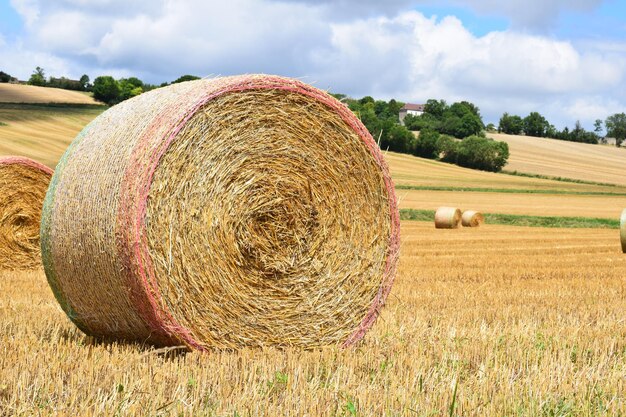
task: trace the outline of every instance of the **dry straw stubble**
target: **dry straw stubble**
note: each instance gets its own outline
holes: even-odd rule
[[[622,252],[626,253],[626,210],[625,208],[623,212],[622,210],[622,216],[620,219],[620,226],[619,228],[620,240],[622,243]]]
[[[469,211],[464,211],[461,218],[461,222],[463,227],[477,227],[484,223],[484,217],[481,213],[476,211],[468,210]]]
[[[0,157],[0,269],[9,270],[25,270],[37,268],[41,265],[39,238],[40,221],[44,199],[53,171],[49,168],[31,159],[15,156]]]
[[[198,349],[272,345],[309,347],[341,343],[347,347],[360,339],[375,320],[392,285],[399,249],[399,218],[393,186],[383,157],[365,128],[346,107],[325,93],[298,81],[273,76],[251,75],[183,83],[150,92],[115,106],[96,119],[76,138],[59,164],[46,201],[42,231],[42,248],[48,281],[67,315],[87,334],[170,345],[182,344]],[[96,181],[83,181],[87,174]]]
[[[439,207],[435,213],[435,227],[439,229],[455,229],[459,227],[461,220],[462,215],[460,209],[451,207]]]

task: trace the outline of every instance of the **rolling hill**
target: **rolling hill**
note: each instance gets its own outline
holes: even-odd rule
[[[94,99],[90,95],[86,93],[55,88],[39,87],[38,86],[14,84],[0,83],[0,103],[51,103],[96,105],[101,104]]]
[[[618,148],[610,146],[603,146],[532,137],[498,134],[489,134],[493,139],[505,141],[509,144],[510,154],[509,162],[504,170],[553,176],[557,176],[589,181],[595,181],[626,185],[626,148]]]

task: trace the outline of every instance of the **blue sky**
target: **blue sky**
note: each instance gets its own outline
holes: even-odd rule
[[[318,87],[359,97],[367,95],[385,99],[394,98],[410,102],[422,102],[430,98],[472,101],[479,106],[486,122],[496,122],[504,111],[522,116],[537,110],[559,128],[579,120],[590,129],[595,119],[626,110],[626,2],[615,0],[439,0],[231,0],[227,1],[179,0],[0,0],[0,70],[26,80],[36,66],[42,66],[48,75],[77,78],[86,72],[92,79],[99,75],[135,76],[156,84],[188,73],[205,76],[263,72],[302,78]]]

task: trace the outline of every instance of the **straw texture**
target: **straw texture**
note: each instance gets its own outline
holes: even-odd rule
[[[27,158],[14,156],[8,157],[0,157],[0,269],[11,270],[24,270],[38,268],[41,264],[39,237],[40,222],[43,202],[53,170],[37,162]]]
[[[625,208],[623,212],[622,210],[622,216],[620,219],[620,225],[619,229],[620,239],[622,243],[622,252],[626,253],[626,210]]]
[[[439,229],[454,229],[459,227],[461,220],[462,215],[460,209],[451,207],[439,207],[435,213],[435,227]]]
[[[98,117],[78,135],[59,164],[46,199],[42,225],[42,250],[47,279],[67,315],[87,334],[167,345],[182,344],[198,349],[272,345],[313,347],[331,344],[351,345],[360,340],[375,320],[391,288],[399,251],[399,215],[393,185],[383,157],[366,129],[345,106],[327,94],[296,80],[264,75],[249,75],[188,82],[158,89],[119,104]]]
[[[468,210],[463,212],[461,219],[461,223],[463,227],[478,227],[484,223],[484,216],[480,212]]]

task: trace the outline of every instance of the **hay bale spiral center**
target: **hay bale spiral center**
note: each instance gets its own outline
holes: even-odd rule
[[[284,343],[327,344],[356,327],[382,284],[389,238],[389,205],[387,196],[373,191],[384,188],[383,178],[358,136],[345,128],[345,123],[328,108],[299,94],[272,90],[256,90],[220,97],[210,102],[187,123],[159,164],[151,188],[147,213],[148,252],[165,306],[184,327],[193,329],[194,335],[212,345],[241,345],[252,339],[263,345]],[[170,276],[185,276],[186,280],[171,280]],[[236,118],[231,116],[233,107],[238,109]],[[340,298],[350,299],[350,303],[341,304]],[[301,117],[304,112],[317,117]],[[358,219],[371,219],[366,224]]]

